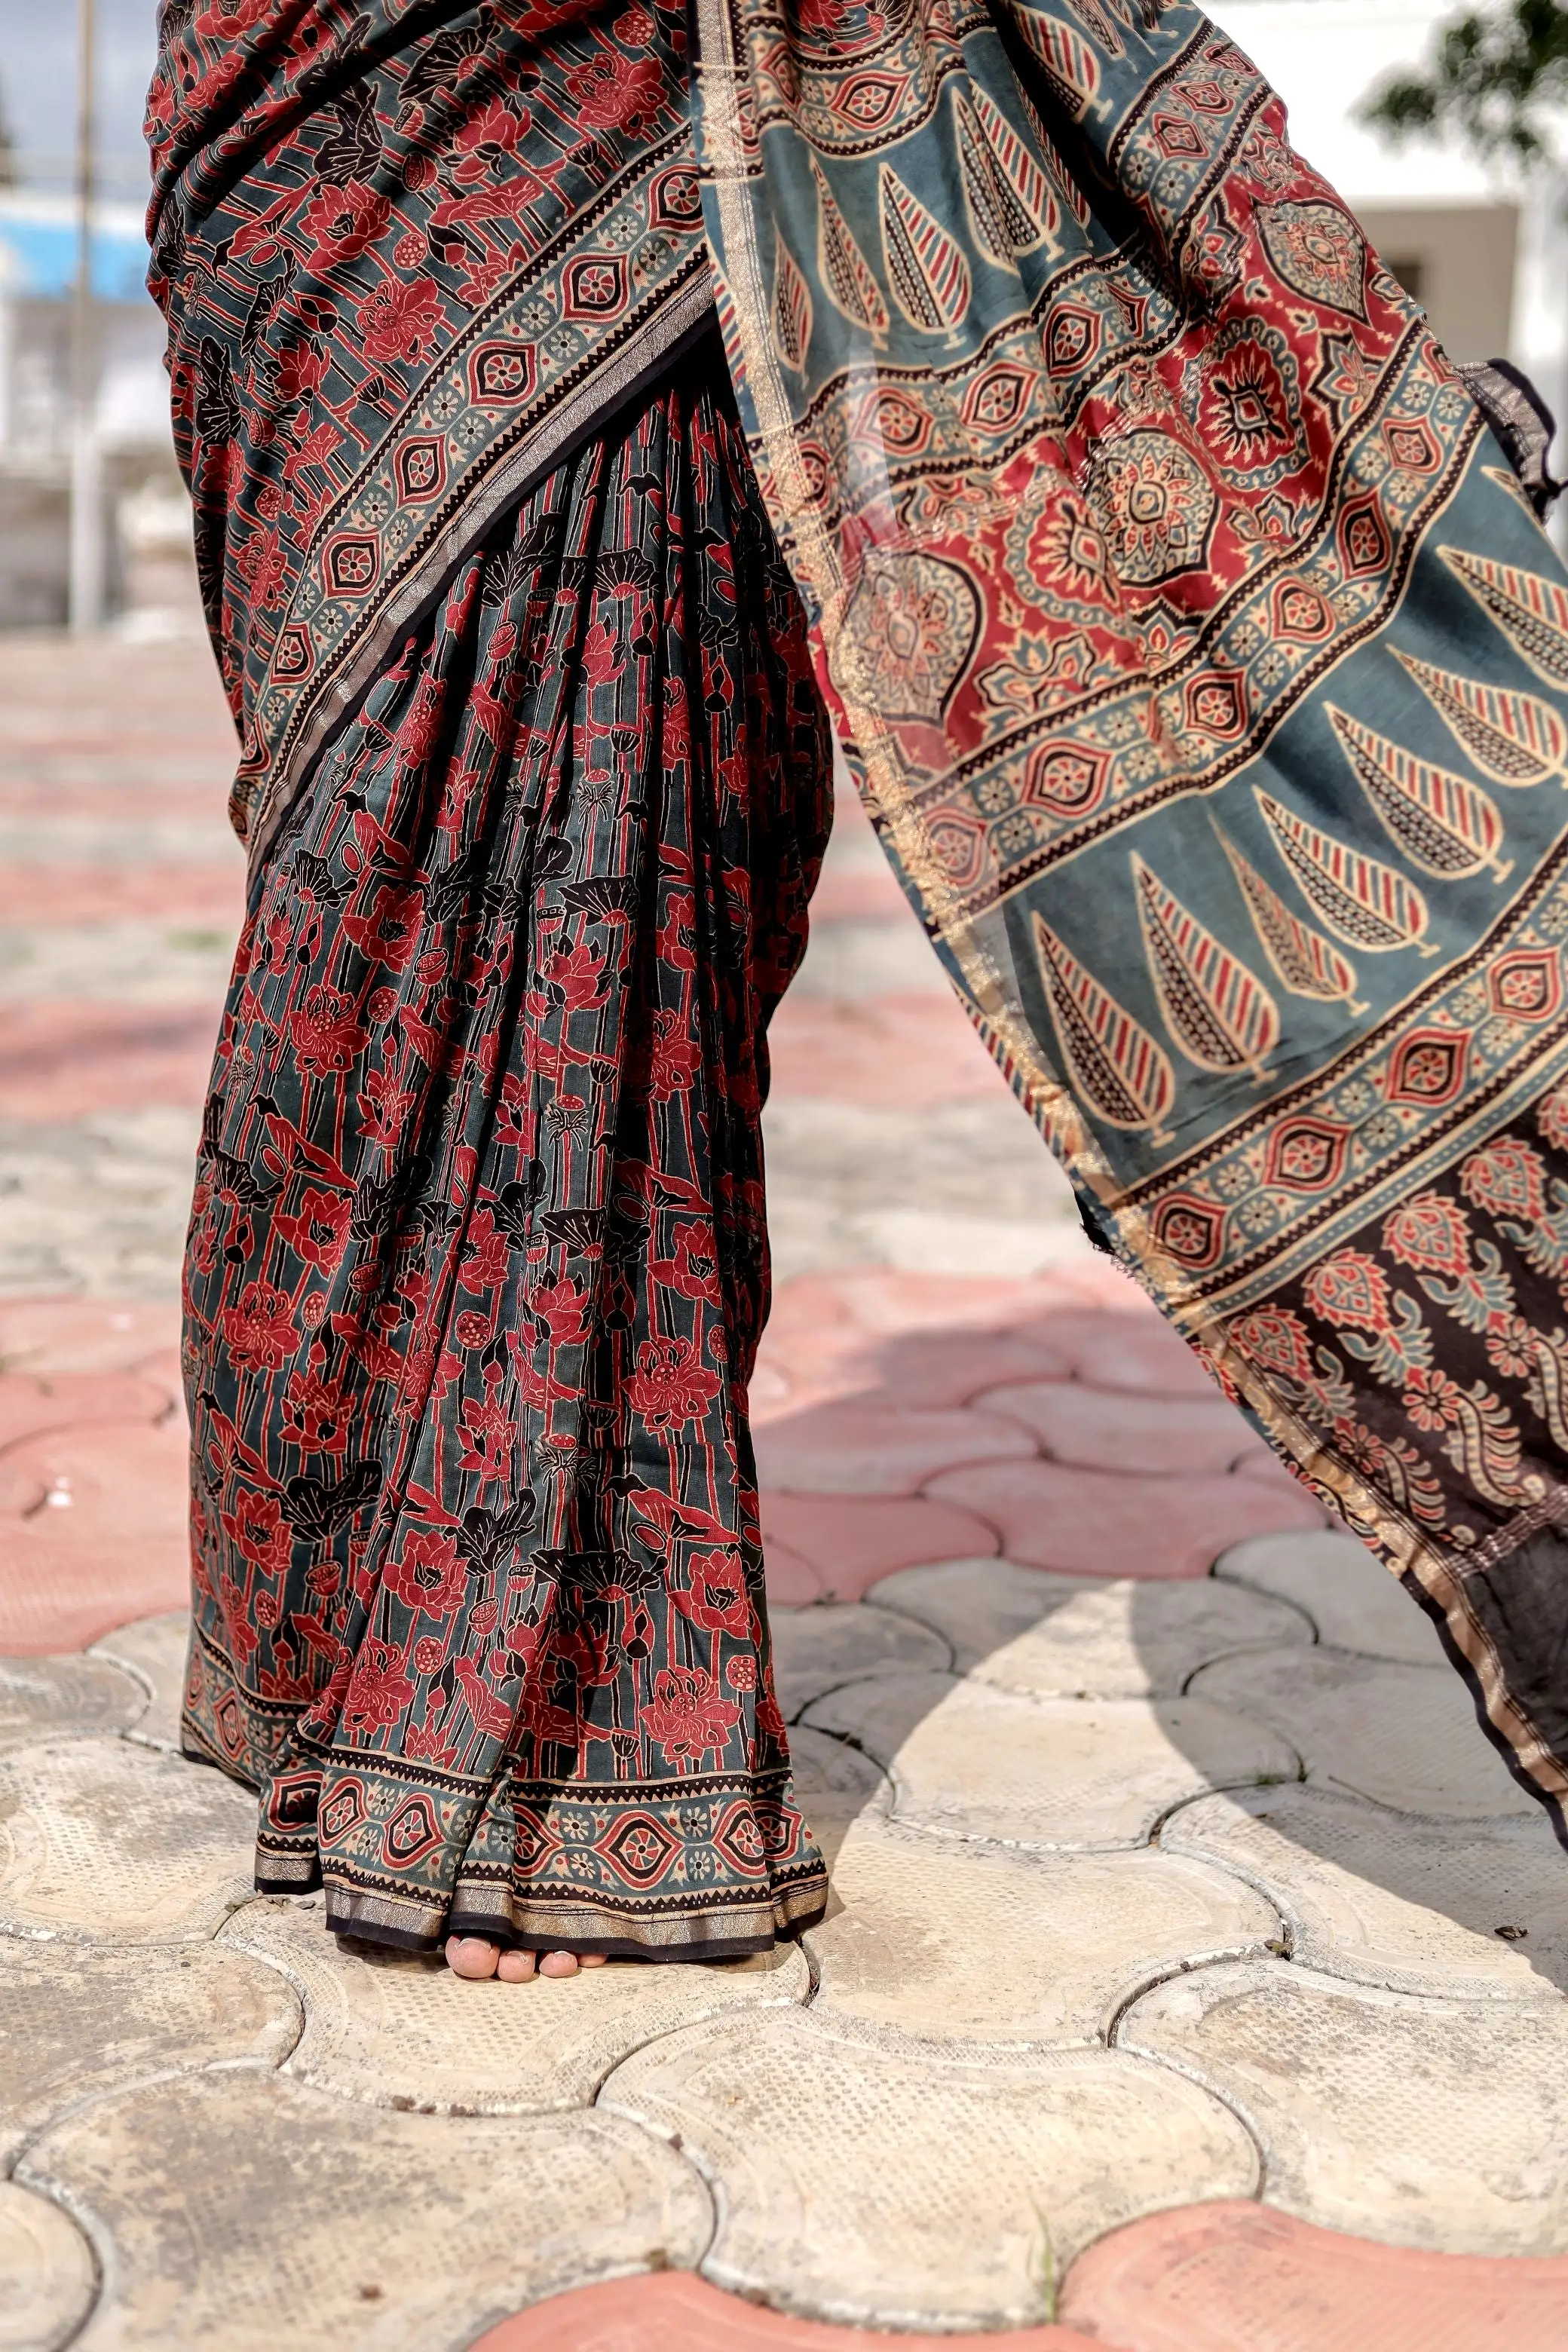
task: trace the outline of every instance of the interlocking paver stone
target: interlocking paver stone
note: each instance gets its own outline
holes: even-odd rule
[[[1196,1668],[1235,1650],[1310,1641],[1310,1628],[1299,1612],[1207,1579],[1172,1582],[1065,1578],[1002,1559],[980,1559],[911,1568],[880,1580],[867,1595],[873,1606],[916,1619],[952,1643],[955,1671],[1003,1687],[1043,1696],[1139,1696],[1179,1695]]]
[[[178,1347],[180,1330],[179,1299],[149,1300],[63,1296],[34,1296],[0,1299],[0,1361],[7,1370],[37,1377],[134,1369],[153,1351]]]
[[[1224,2201],[1150,2217],[1100,2240],[1079,2257],[1068,2280],[1060,2306],[1064,2317],[1125,2352],[1562,2352],[1568,2342],[1568,2258],[1476,2257],[1397,2248],[1326,2230],[1255,2203]]]
[[[1311,1617],[1322,1643],[1401,1663],[1434,1664],[1443,1662],[1437,1631],[1393,1575],[1364,1545],[1342,1531],[1321,1529],[1291,1531],[1248,1539],[1226,1552],[1215,1564],[1215,1575],[1288,1600]]]
[[[701,2267],[716,2283],[827,2319],[886,2326],[1013,2327],[1047,2317],[1056,2276],[1082,2243],[1116,2221],[1181,2199],[1248,2192],[1257,2178],[1257,2151],[1221,2103],[1173,2072],[1142,2067],[1107,2052],[1041,2051],[1022,2057],[917,2041],[795,2011],[669,2037],[631,2058],[605,2085],[604,2103],[679,2138],[719,2188],[719,2233]]]
[[[669,2273],[606,2282],[550,2300],[489,2331],[471,2347],[471,2352],[868,2352],[865,2333],[779,2313],[731,2294],[689,2273]],[[1095,2352],[1089,2339],[1053,2326],[1009,2333],[1006,2352]],[[930,2352],[931,2336],[879,2332],[870,2352]]]
[[[1298,1760],[1286,1742],[1264,1725],[1189,1698],[1170,1701],[1037,1699],[940,1675],[890,1674],[845,1687],[812,1706],[806,1722],[856,1739],[889,1771],[895,1790],[893,1817],[921,1828],[1051,1850],[1104,1849],[1142,1844],[1172,1806],[1217,1787],[1297,1777]]]
[[[0,1646],[15,1651],[57,1651],[92,1640],[116,1623],[183,1603],[188,1591],[188,1440],[183,1424],[173,1420],[159,1426],[122,1422],[35,1435],[0,1455],[0,1540],[5,1555],[5,1591],[0,1596]]]
[[[1103,2040],[1120,2004],[1152,1975],[1201,1959],[1263,1951],[1281,1937],[1275,1907],[1236,1878],[1161,1853],[1026,1854],[1004,1847],[934,1840],[871,1817],[854,1822],[835,1860],[831,1915],[805,1938],[821,1977],[814,2013],[844,2015],[927,2037],[990,2042],[1093,2043]]]
[[[892,1570],[919,1562],[963,1556],[977,1556],[1000,1549],[995,1532],[973,1512],[923,1497],[809,1496],[778,1493],[763,1487],[760,1498],[763,1550],[786,1552],[818,1580],[815,1591],[801,1598],[828,1597],[847,1601],[860,1599],[867,1586]]]
[[[301,2031],[301,2010],[293,1989],[279,1974],[254,1960],[210,1945],[178,1948],[98,1948],[10,1937],[0,1941],[0,2166],[12,2161],[26,2141],[64,2111],[96,2095],[180,2071],[247,2063],[271,2069],[287,2055]]]
[[[824,1731],[798,1724],[790,1728],[789,1742],[795,1792],[811,1830],[831,1865],[848,1828],[864,1815],[887,1816],[893,1803],[893,1787],[876,1761],[856,1746]]]
[[[146,1714],[148,1696],[133,1677],[110,1664],[68,1654],[56,1657],[0,1658],[0,1753],[36,1743],[42,1738],[82,1737],[127,1730]]]
[[[924,1490],[931,1497],[972,1511],[999,1531],[1005,1554],[1018,1561],[1068,1574],[1160,1578],[1205,1575],[1217,1555],[1246,1537],[1289,1527],[1321,1525],[1321,1509],[1300,1488],[1288,1492],[1237,1476],[1165,1476],[1160,1481],[1157,1505],[1145,1480],[1051,1462],[1006,1461],[945,1472],[930,1479]]]
[[[1568,2003],[1520,2007],[1489,2000],[1434,1999],[1333,1979],[1277,1960],[1223,1963],[1157,1987],[1131,2006],[1117,2031],[1117,2046],[1164,2058],[1213,2086],[1246,2117],[1264,2150],[1266,2199],[1312,2221],[1397,2243],[1456,2252],[1542,2254],[1568,2251]]]
[[[1109,1313],[1065,1315],[1051,1318],[1050,1334],[1055,1343],[1069,1352],[1079,1378],[1095,1387],[1173,1397],[1203,1398],[1212,1402],[1221,1392],[1202,1364],[1142,1295],[1127,1283],[1127,1295]]]
[[[53,2188],[92,2215],[113,2246],[105,2294],[79,2340],[84,2352],[461,2352],[485,2326],[535,2298],[616,2271],[696,2263],[710,2231],[710,2201],[692,2170],[673,2150],[613,2116],[593,2113],[534,2118],[524,2132],[507,2120],[404,2115],[331,2097],[283,2077],[233,2074],[189,2078],[98,2105],[47,2134],[25,2158],[20,2177]]]
[[[1543,1815],[1470,1825],[1411,1818],[1315,1787],[1297,1785],[1212,1797],[1179,1811],[1163,1826],[1162,1850],[1215,1860],[1238,1871],[1279,1906],[1291,1928],[1291,1957],[1314,1969],[1415,1992],[1556,1998],[1568,1990],[1568,1866]]]
[[[59,2352],[73,2341],[93,2301],[96,2285],[95,2267],[89,2243],[65,2212],[48,2200],[13,2182],[0,2180],[0,2352]]]
[[[321,1899],[253,1901],[228,1922],[220,1942],[282,1969],[305,2000],[305,2030],[284,2071],[316,2086],[366,2104],[432,2114],[523,2115],[589,2105],[610,2069],[652,2037],[710,2017],[804,2001],[810,1990],[809,1969],[796,1945],[749,1961],[709,1966],[655,1967],[617,1961],[574,1978],[475,1987],[458,1980],[444,1963],[364,1946],[342,1946],[325,1928]]]
[[[776,1695],[787,1718],[793,1719],[813,1700],[845,1683],[882,1672],[911,1669],[945,1671],[952,1663],[949,1642],[925,1625],[889,1611],[855,1604],[831,1603],[810,1607],[773,1607],[770,1619]]]
[[[1218,1662],[1194,1677],[1193,1694],[1274,1726],[1294,1743],[1312,1780],[1408,1812],[1477,1818],[1534,1812],[1536,1803],[1515,1783],[1498,1754],[1478,1730],[1472,1703],[1458,1678],[1445,1667],[1403,1664],[1321,1648],[1255,1653]]]
[[[816,1407],[782,1421],[771,1422],[755,1433],[759,1478],[768,1486],[795,1493],[912,1495],[931,1475],[956,1465],[1033,1457],[1035,1447],[1028,1434],[1011,1420],[963,1408],[948,1410],[907,1410],[848,1401]]]
[[[1028,1431],[1047,1455],[1060,1462],[1126,1475],[1225,1473],[1257,1442],[1241,1415],[1216,1391],[1205,1398],[1110,1391],[1074,1381],[1011,1383],[984,1390],[973,1400],[979,1410],[1014,1419]]]
[[[180,1717],[189,1639],[189,1612],[183,1609],[133,1621],[120,1626],[93,1645],[89,1656],[110,1662],[134,1675],[147,1693],[146,1708],[128,1735],[138,1742],[178,1753],[180,1749]]]
[[[250,1893],[256,1819],[254,1799],[209,1768],[199,1768],[117,1738],[97,1738],[31,1747],[0,1760],[0,1932],[163,1944],[205,1939]]]
[[[16,1370],[0,1374],[0,1450],[36,1433],[103,1421],[143,1421],[150,1423],[172,1412],[175,1397],[168,1383],[139,1369],[44,1375]]]

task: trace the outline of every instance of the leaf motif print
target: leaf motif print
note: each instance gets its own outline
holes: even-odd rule
[[[1075,173],[1068,166],[1033,101],[1019,83],[1016,91],[1018,104],[1050,176],[1055,193],[1083,227],[1089,227],[1091,217],[1089,204],[1079,186]],[[981,95],[977,86],[971,85],[977,100]]]
[[[1150,1129],[1156,1145],[1173,1140],[1161,1124],[1175,1099],[1175,1081],[1172,1062],[1152,1036],[1118,1003],[1037,915],[1033,918],[1036,948],[1042,979],[1067,1062],[1079,1088],[1093,1111],[1109,1125],[1130,1131]]]
[[[1568,687],[1568,590],[1542,575],[1444,544],[1437,551],[1443,561],[1504,633],[1527,664],[1545,681],[1559,688]]]
[[[952,333],[967,313],[971,291],[968,267],[958,244],[888,166],[880,173],[881,223],[888,278],[897,302],[910,324],[924,332]]]
[[[1558,711],[1538,697],[1448,672],[1394,647],[1394,654],[1477,766],[1495,782],[1521,788],[1534,785],[1568,768],[1568,730]]]
[[[820,278],[832,303],[847,320],[863,328],[879,341],[887,333],[891,320],[877,279],[862,254],[835,199],[815,155],[810,159],[817,191],[819,210],[818,266]]]
[[[1352,1014],[1364,1014],[1369,1006],[1355,1001],[1356,975],[1353,965],[1336,947],[1297,918],[1225,834],[1215,828],[1268,960],[1281,984],[1293,994],[1325,1003],[1344,1002]]]
[[[976,84],[971,84],[972,104],[955,98],[955,118],[960,159],[971,219],[982,248],[999,264],[1010,266],[1016,256],[1035,250],[1059,227],[1060,209],[1047,176],[994,100]]]
[[[1352,769],[1386,830],[1414,865],[1440,878],[1457,879],[1488,870],[1500,883],[1511,872],[1513,860],[1500,861],[1498,855],[1505,831],[1496,805],[1478,786],[1450,772],[1422,760],[1330,703],[1327,713]]]
[[[1280,853],[1309,900],[1337,937],[1369,952],[1389,952],[1422,942],[1429,915],[1422,894],[1394,870],[1314,826],[1255,786],[1255,795]],[[1422,945],[1423,955],[1436,954],[1436,946]]]
[[[1099,63],[1086,40],[1056,14],[1045,14],[1020,4],[1010,11],[1012,20],[1042,68],[1052,90],[1073,120],[1081,120],[1100,86]]]
[[[772,320],[773,341],[779,357],[788,368],[798,373],[804,366],[812,330],[812,305],[806,278],[780,236],[776,236]]]
[[[1244,1070],[1261,1080],[1263,1062],[1279,1039],[1279,1023],[1275,1000],[1249,969],[1187,909],[1135,853],[1131,861],[1146,955],[1164,1018],[1184,1054],[1201,1067],[1217,1072]]]
[[[1100,5],[1100,0],[1069,0],[1073,12],[1092,37],[1112,57],[1121,57],[1126,53],[1120,32],[1109,13]]]

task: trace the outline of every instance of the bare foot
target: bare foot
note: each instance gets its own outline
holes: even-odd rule
[[[562,1979],[605,1963],[605,1955],[576,1954],[563,1949],[537,1956],[533,1952],[503,1948],[484,1938],[453,1936],[447,1940],[445,1950],[449,1967],[462,1979],[478,1981],[495,1978],[506,1982],[524,1982],[534,1975]]]

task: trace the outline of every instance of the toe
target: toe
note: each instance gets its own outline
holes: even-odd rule
[[[510,1949],[500,1952],[497,1968],[498,1978],[507,1982],[521,1982],[532,1978],[536,1969],[536,1956],[531,1951]]]
[[[579,1954],[578,1958],[579,1966],[584,1969],[591,1969],[604,1966],[608,1956],[605,1954]]]
[[[446,1956],[449,1966],[459,1977],[470,1980],[488,1979],[495,1975],[500,1955],[496,1944],[478,1937],[452,1937],[446,1943]]]
[[[539,1971],[542,1976],[552,1978],[566,1978],[578,1972],[579,1962],[576,1956],[569,1951],[558,1950],[546,1953],[539,1961]]]

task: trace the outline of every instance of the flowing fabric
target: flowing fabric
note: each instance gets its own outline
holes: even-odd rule
[[[697,1],[690,87],[684,9],[378,0],[174,0],[153,95],[154,285],[169,309],[177,433],[194,491],[207,605],[244,741],[234,810],[265,889],[345,758],[372,759],[369,715],[460,631],[456,570],[616,412],[627,415],[716,304],[757,487],[741,504],[771,528],[804,603],[816,677],[892,861],[981,1034],[1075,1180],[1089,1223],[1136,1274],[1279,1451],[1436,1615],[1496,1743],[1568,1835],[1568,581],[1465,386],[1337,197],[1289,148],[1279,100],[1198,10],[1111,0]],[[406,866],[412,963],[443,898],[407,802],[379,854]],[[390,1249],[403,1210],[341,1157],[375,1111],[356,1106],[331,1146],[373,1249]],[[383,1610],[405,1465],[382,1446],[387,1481],[357,1576]],[[650,757],[582,735],[574,794]],[[500,1581],[528,1595],[547,1517],[538,1500]],[[325,1739],[346,1666],[300,1662]],[[498,1706],[518,1723],[536,1681],[523,1643]],[[286,1143],[250,1181],[305,1182],[303,1152]],[[530,1433],[516,1502],[543,1495],[548,1454]],[[506,1237],[525,1258],[544,1243],[542,1195]],[[442,1211],[477,1214],[487,1162]],[[353,1301],[329,1327],[353,1350]]]

